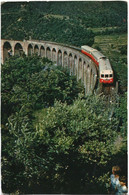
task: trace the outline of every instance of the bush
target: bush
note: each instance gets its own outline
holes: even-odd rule
[[[68,105],[65,103],[55,102],[54,107],[44,109],[35,113],[35,123],[33,119],[33,126],[31,126],[27,116],[24,112],[24,107],[17,113],[10,116],[8,120],[8,124],[6,126],[9,132],[9,136],[12,141],[6,146],[4,146],[2,163],[3,162],[2,172],[3,178],[3,188],[4,192],[10,192],[18,190],[21,193],[97,193],[102,193],[106,192],[105,182],[111,168],[108,164],[112,158],[114,149],[114,142],[117,136],[117,132],[114,129],[118,121],[115,119],[110,122],[108,119],[108,110],[104,108],[104,99],[96,96],[92,96],[81,100],[80,98],[74,101],[73,105]],[[8,180],[12,175],[13,179],[8,183]],[[13,165],[15,165],[15,169],[11,169]],[[90,188],[93,184],[94,188]],[[101,184],[101,187],[97,187]]]

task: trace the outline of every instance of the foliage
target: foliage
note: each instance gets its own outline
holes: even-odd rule
[[[67,44],[71,45],[80,46],[84,43],[90,45],[92,45],[94,41],[94,35],[92,31],[85,29],[80,25],[78,26],[74,24],[75,25],[73,25],[71,20],[66,21],[65,17],[61,18],[61,19],[57,17],[57,18],[45,15],[45,13],[37,10],[37,8],[35,12],[35,7],[32,2],[28,4],[23,5],[25,9],[20,9],[18,12],[17,11],[17,6],[15,9],[15,3],[14,5],[14,9],[17,13],[15,14],[11,13],[10,17],[12,18],[8,21],[8,17],[6,14],[2,15],[2,37],[8,39],[13,38],[14,40],[16,39],[21,40],[25,39],[29,39],[30,35],[33,39],[38,39],[42,40],[58,42]],[[4,26],[5,22],[9,23],[8,24],[8,33],[6,30],[5,32],[6,26]],[[12,24],[13,19],[14,20],[16,21]],[[6,13],[6,9],[5,7],[5,11]]]
[[[8,110],[6,112],[5,118],[11,114],[17,111],[24,105],[30,109],[37,109],[54,105],[54,99],[60,100],[63,102],[72,103],[73,99],[76,97],[79,92],[83,91],[82,85],[77,83],[75,76],[70,76],[68,70],[52,65],[52,63],[44,58],[42,60],[39,56],[28,57],[24,56],[24,58],[20,57],[13,57],[7,61],[3,64],[2,69],[2,92],[1,90],[2,96],[2,113],[4,113],[4,110]]]
[[[77,97],[79,92],[83,91],[81,84],[77,83],[75,76],[70,76],[68,70],[61,67],[54,66],[48,59],[44,58],[43,59],[37,56],[28,57],[24,56],[25,57],[13,57],[8,60],[3,64],[2,69],[2,88],[1,92],[2,96],[2,144],[3,148],[2,153],[2,166],[3,188],[12,192],[21,187],[19,186],[23,186],[30,185],[25,181],[29,178],[28,174],[27,167],[30,167],[30,164],[26,164],[26,157],[24,157],[23,153],[29,156],[29,152],[27,148],[32,144],[34,144],[33,135],[36,136],[33,130],[32,121],[35,119],[32,115],[34,111],[43,108],[50,106],[53,106],[55,99],[59,100],[68,104],[72,103],[75,97]],[[5,125],[9,120],[10,128]],[[19,155],[23,156],[22,160]],[[21,142],[24,140],[24,143]],[[32,161],[32,159],[28,162]],[[18,180],[18,182],[15,181]]]
[[[127,45],[124,45],[120,47],[121,54],[123,54],[127,55]]]
[[[16,39],[18,40],[29,39],[30,35],[34,39],[53,41],[67,44],[71,45],[80,46],[86,44],[90,46],[94,43],[94,33],[90,30],[86,29],[90,27],[92,28],[99,27],[114,27],[118,26],[119,27],[118,31],[127,32],[126,26],[127,20],[126,22],[127,14],[127,4],[124,2],[63,2],[35,2],[9,3],[9,2],[2,5],[2,38],[7,39]],[[115,32],[110,30],[110,33],[114,33]],[[104,32],[108,34],[109,32]]]
[[[3,187],[7,183],[9,178],[13,175],[12,183],[7,185],[5,189],[9,192],[19,190],[19,193],[101,193],[106,192],[106,187],[98,188],[98,187],[104,178],[99,176],[106,174],[105,167],[108,166],[108,162],[112,159],[112,153],[117,133],[114,129],[117,123],[116,119],[109,121],[108,118],[108,110],[104,108],[104,99],[96,96],[91,96],[85,99],[76,99],[72,105],[68,105],[65,103],[55,102],[54,107],[50,107],[37,112],[35,124],[33,120],[33,126],[30,126],[27,116],[24,112],[24,107],[18,112],[9,117],[6,127],[9,132],[9,136],[11,140],[9,152],[5,146],[3,152],[2,158],[3,156]],[[15,164],[15,170],[12,170],[12,163]],[[94,181],[94,188],[91,189],[91,186]],[[40,120],[37,119],[40,115]],[[15,186],[17,182],[17,187]]]
[[[111,61],[114,71],[114,78],[117,79],[115,80],[119,82],[119,89],[120,93],[125,93],[127,90],[127,63],[123,57],[123,59],[119,57],[115,58],[112,58]]]
[[[120,96],[119,104],[120,104],[115,111],[116,116],[119,118],[119,126],[121,134],[126,141],[127,138],[127,92],[125,93],[124,94]]]

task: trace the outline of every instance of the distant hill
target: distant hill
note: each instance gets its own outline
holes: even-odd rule
[[[85,44],[92,45],[94,42],[94,33],[90,30],[87,29],[90,27],[92,28],[97,27],[119,27],[125,30],[127,21],[126,22],[127,16],[127,3],[118,1],[110,2],[99,2],[101,1],[93,2],[86,1],[82,2],[77,1],[61,2],[43,2],[16,2],[4,3],[1,8],[1,24],[2,30],[1,34],[2,38],[9,39],[18,39],[20,40],[27,39],[31,36],[32,39],[40,39],[59,42],[79,46]]]

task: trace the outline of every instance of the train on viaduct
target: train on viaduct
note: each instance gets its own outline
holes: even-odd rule
[[[89,95],[93,93],[97,82],[97,68],[95,64],[90,58],[83,54],[79,48],[74,47],[57,43],[45,41],[31,40],[25,40],[21,41],[15,40],[8,40],[2,39],[1,42],[1,63],[3,64],[7,58],[8,58],[12,55],[16,55],[20,56],[24,54],[28,56],[31,55],[35,54],[41,56],[41,57],[45,57],[49,59],[54,62],[54,64],[58,66],[59,65],[68,68],[70,76],[71,75],[76,75],[78,82],[79,80],[83,83],[85,90],[85,95]]]

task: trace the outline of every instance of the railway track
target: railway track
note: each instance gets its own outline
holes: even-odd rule
[[[119,101],[118,88],[118,83],[116,83],[116,86],[112,85],[102,85],[101,88],[101,92],[105,97],[105,107],[108,109],[109,113],[109,120],[111,120],[113,116],[115,108],[116,107],[120,106],[119,105]]]

